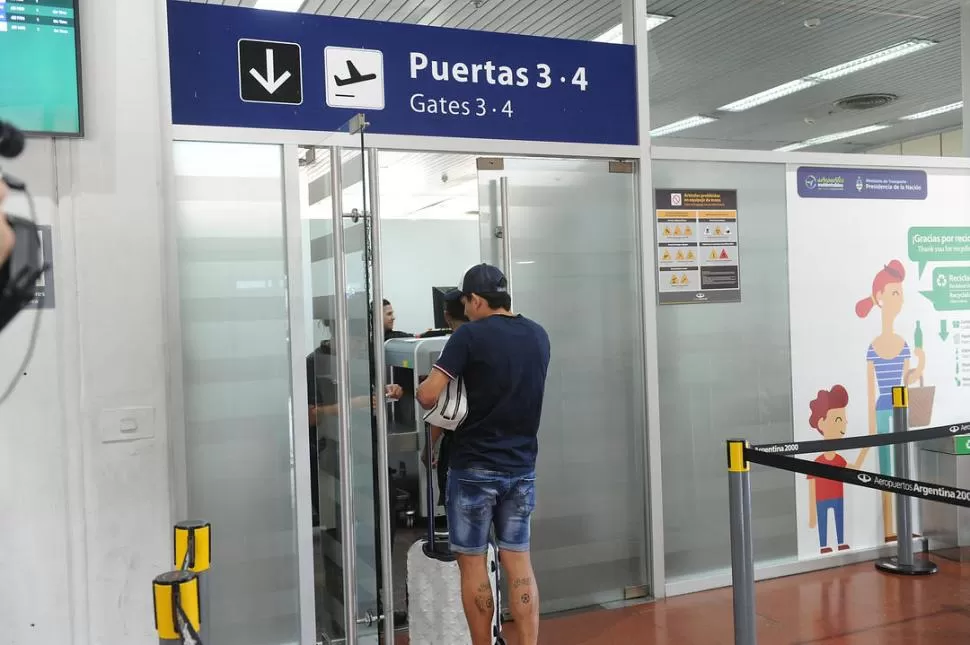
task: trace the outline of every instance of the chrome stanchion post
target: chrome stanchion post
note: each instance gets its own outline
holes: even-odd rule
[[[757,641],[755,614],[755,600],[750,467],[745,457],[746,441],[730,439],[727,443],[728,455],[729,502],[734,621],[735,645],[755,645]]]
[[[878,560],[875,565],[877,569],[889,573],[904,575],[927,575],[937,572],[937,565],[926,559],[915,559],[913,547],[913,500],[908,496],[895,494],[897,542],[897,555]],[[904,433],[909,430],[908,419],[908,388],[895,386],[892,390],[893,408],[893,433]],[[910,479],[910,452],[908,443],[899,443],[894,446],[894,476],[903,479]]]

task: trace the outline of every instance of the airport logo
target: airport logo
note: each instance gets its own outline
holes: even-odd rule
[[[862,483],[865,484],[872,482],[872,477],[864,473],[857,475],[858,480]]]
[[[805,178],[805,185],[808,189],[812,190],[816,188],[817,184],[817,180],[814,175],[810,175]]]

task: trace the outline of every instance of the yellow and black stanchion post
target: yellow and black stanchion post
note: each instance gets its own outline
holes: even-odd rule
[[[202,619],[199,633],[204,645],[209,645],[208,618],[209,603],[208,592],[208,572],[211,566],[212,542],[212,535],[211,524],[205,521],[193,520],[180,522],[174,526],[174,566],[180,570],[194,573],[198,580],[199,602],[199,612]]]
[[[756,645],[755,598],[750,471],[750,466],[745,456],[746,441],[734,439],[727,441],[728,463],[730,529],[732,564],[732,581],[734,620],[735,645]]]
[[[884,572],[905,575],[925,575],[937,573],[937,565],[926,559],[915,559],[913,547],[913,501],[909,496],[895,494],[897,544],[897,555],[876,561],[876,568]],[[908,388],[900,386],[892,388],[892,433],[906,433],[909,429],[909,397]],[[902,442],[894,445],[894,476],[903,479],[910,479],[910,443]]]
[[[197,634],[201,629],[200,610],[199,579],[197,575],[190,571],[177,570],[160,575],[153,582],[155,624],[160,644],[184,643],[183,622],[187,623]]]

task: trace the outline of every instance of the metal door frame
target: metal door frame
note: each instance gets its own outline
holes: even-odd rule
[[[364,147],[365,115],[357,115],[351,122],[351,134],[361,135],[359,154],[366,156],[367,168],[361,180],[367,182],[363,217],[369,220],[371,278],[372,364],[372,390],[380,402],[374,409],[377,438],[377,447],[374,466],[377,470],[377,525],[379,529],[379,596],[378,619],[386,643],[394,643],[394,598],[389,475],[387,410],[383,400],[387,371],[384,349],[382,269],[381,256],[381,226],[379,212],[378,151]],[[347,259],[345,251],[343,195],[343,147],[333,146],[330,150],[331,206],[335,287],[335,314],[334,337],[336,341],[340,448],[341,543],[343,563],[345,638],[347,643],[357,643],[357,626],[369,619],[358,615],[357,557],[353,483],[354,478],[351,442],[350,402],[351,398],[348,361],[339,359],[348,355],[349,321],[346,298],[336,297],[347,292]],[[304,264],[301,244],[297,271],[302,272]],[[306,311],[290,311],[303,319]],[[309,483],[309,472],[298,479]],[[295,362],[294,367],[305,365],[303,360]],[[312,550],[308,557],[312,569],[313,557]],[[301,557],[301,575],[304,562]],[[369,261],[365,252],[364,261]]]

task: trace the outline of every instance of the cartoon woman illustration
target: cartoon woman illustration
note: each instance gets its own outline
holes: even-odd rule
[[[905,269],[899,260],[893,260],[875,275],[872,285],[871,295],[859,301],[855,309],[859,318],[866,318],[876,306],[881,310],[881,333],[872,342],[867,349],[868,417],[869,434],[891,433],[892,409],[892,388],[917,382],[923,374],[926,364],[924,350],[918,346],[912,351],[904,338],[894,332],[894,324],[902,309],[904,301],[903,288]],[[882,498],[885,542],[892,542],[897,539],[894,533],[891,494],[884,492]],[[893,471],[891,446],[881,446],[878,450],[880,474],[892,476]],[[910,358],[915,355],[919,362],[916,368],[910,370]]]
[[[842,482],[817,478],[810,475],[808,479],[809,487],[809,528],[818,528],[821,555],[833,553],[833,548],[828,546],[828,517],[830,510],[834,517],[836,538],[839,552],[850,548],[845,539],[844,532],[844,486]],[[815,400],[810,403],[810,411],[809,424],[827,440],[842,439],[846,435],[847,421],[846,409],[849,401],[847,390],[841,385],[835,385],[829,390],[820,390]],[[824,452],[815,459],[816,463],[844,468],[849,467],[844,457],[836,452]],[[850,468],[859,470],[868,453],[868,448],[864,448]]]

